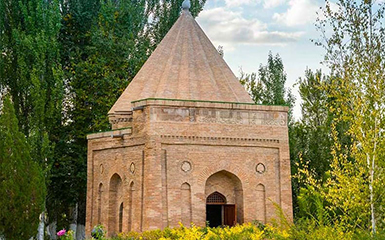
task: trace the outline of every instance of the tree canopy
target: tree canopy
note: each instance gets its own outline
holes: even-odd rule
[[[321,88],[327,91],[328,100],[326,103],[327,109],[332,115],[330,126],[331,153],[330,168],[326,173],[327,177],[324,181],[307,181],[308,189],[314,189],[301,196],[307,201],[306,194],[317,195],[322,202],[326,215],[333,224],[337,224],[346,229],[360,229],[376,233],[377,229],[383,230],[383,211],[384,177],[383,173],[384,161],[384,135],[385,99],[384,50],[385,43],[384,34],[384,16],[385,6],[371,1],[337,1],[336,7],[332,8],[331,2],[327,1],[321,17],[318,21],[317,26],[323,36],[318,43],[326,49],[325,64],[331,69],[331,79]],[[310,179],[314,176],[305,171],[305,178]]]
[[[30,148],[24,135],[19,129],[17,117],[10,98],[5,97],[2,112],[0,116],[0,210],[0,236],[2,235],[7,239],[28,239],[36,234],[38,220],[39,214],[43,211],[46,191],[44,174],[38,163],[32,159],[30,152]]]

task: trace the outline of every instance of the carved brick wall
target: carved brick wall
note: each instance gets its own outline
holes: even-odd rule
[[[131,128],[89,135],[88,170],[87,233],[99,222],[107,227],[107,231],[119,228],[108,224],[112,211],[107,208],[115,200],[109,199],[110,182],[113,175],[117,173],[122,180],[123,218],[122,231],[134,230],[138,231],[177,226],[180,221],[187,225],[190,221],[199,226],[206,225],[206,197],[215,190],[226,196],[228,203],[236,203],[238,222],[258,220],[265,222],[275,217],[273,202],[278,203],[290,219],[292,215],[289,154],[287,120],[287,108],[282,107],[250,106],[241,106],[210,104],[185,103],[181,106],[148,102],[134,111],[130,120]],[[102,183],[102,193],[99,191]]]

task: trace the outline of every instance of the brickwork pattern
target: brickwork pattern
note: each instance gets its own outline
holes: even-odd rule
[[[197,113],[211,111],[217,114],[219,121],[205,122],[193,121],[186,115],[184,107],[154,105],[148,104],[133,112],[132,127],[127,129],[89,135],[88,166],[88,192],[86,229],[88,233],[94,225],[101,223],[106,226],[108,232],[112,235],[119,230],[117,223],[122,222],[122,231],[140,231],[177,226],[181,222],[188,225],[190,221],[199,226],[204,226],[206,221],[206,197],[216,191],[224,195],[229,203],[236,203],[238,223],[256,220],[266,222],[277,216],[273,203],[277,203],[288,217],[292,217],[289,150],[288,141],[288,127],[279,123],[287,118],[287,109],[280,107],[266,109],[262,106],[249,110],[241,110],[247,113],[235,122],[222,121],[221,118],[228,119],[228,115],[220,115],[221,110],[236,116],[240,110],[235,109],[199,108],[189,108],[187,111]],[[122,181],[121,200],[116,200],[111,179],[117,175]],[[258,113],[268,120],[257,124],[245,124],[251,115]],[[117,215],[121,201],[123,205],[123,212],[121,221]],[[262,167],[262,171],[256,171]]]

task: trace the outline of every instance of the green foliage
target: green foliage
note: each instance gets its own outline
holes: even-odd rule
[[[290,234],[290,239],[323,240],[333,240],[337,239],[344,240],[349,240],[353,239],[361,234],[361,232],[357,233],[352,231],[345,231],[337,225],[332,226],[328,225],[320,225],[314,221],[307,219],[308,220],[303,220],[297,224],[291,229]]]
[[[304,98],[303,111],[303,121],[297,125],[297,147],[299,155],[298,167],[298,173],[303,175],[300,179],[299,185],[303,187],[298,198],[300,208],[299,215],[308,221],[314,220],[317,226],[337,227],[345,231],[361,231],[360,236],[371,233],[374,237],[377,230],[383,230],[384,206],[383,198],[384,192],[383,184],[384,180],[384,148],[378,146],[384,146],[385,88],[384,34],[385,28],[383,24],[384,19],[385,5],[369,1],[349,1],[326,2],[326,6],[321,13],[322,17],[318,19],[317,27],[321,32],[322,38],[317,44],[321,45],[326,49],[325,62],[331,70],[333,76],[321,81],[314,81],[313,77],[307,73],[306,81],[300,80],[300,94]],[[314,160],[320,158],[321,165]],[[316,138],[320,144],[311,141]],[[320,136],[318,139],[313,134]]]
[[[241,75],[239,80],[249,93],[254,102],[258,104],[275,105],[285,105],[289,107],[289,114],[288,119],[290,128],[294,121],[293,114],[293,109],[295,101],[295,98],[290,89],[287,90],[285,87],[286,79],[286,75],[281,57],[279,55],[273,56],[271,52],[269,52],[267,63],[267,65],[263,65],[261,64],[258,71],[258,75],[255,73],[248,74],[243,72],[241,68]]]
[[[33,158],[44,164],[50,155],[50,139],[54,136],[50,136],[60,121],[61,112],[62,90],[61,68],[59,64],[59,49],[57,39],[58,32],[60,28],[60,15],[58,2],[54,1],[49,2],[39,1],[11,1],[5,0],[0,3],[0,29],[4,29],[0,33],[0,73],[0,85],[11,94],[20,128],[31,144]]]
[[[220,240],[224,239],[233,240],[263,240],[267,239],[282,240],[332,240],[339,239],[343,240],[376,239],[384,239],[385,235],[379,234],[372,236],[365,234],[365,232],[359,230],[353,231],[347,231],[338,226],[330,226],[320,225],[309,219],[301,220],[297,225],[292,225],[288,228],[284,228],[267,224],[262,226],[249,223],[247,224],[237,225],[233,227],[219,227],[215,228],[205,227],[204,228],[200,227],[192,226],[188,228],[182,225],[178,228],[166,228],[163,230],[154,230],[141,233],[134,232],[122,233],[119,236],[111,239],[118,240],[137,240],[141,239],[146,240],[176,240],[180,239],[187,240]]]
[[[93,239],[100,240],[104,239],[106,231],[105,230],[103,226],[104,225],[97,224],[99,225],[97,225],[93,228],[91,232],[91,236]]]
[[[0,210],[0,235],[4,235],[6,239],[27,239],[35,235],[39,219],[38,216],[44,210],[45,192],[45,179],[41,168],[37,162],[32,159],[30,152],[30,148],[23,133],[19,131],[18,122],[15,111],[9,97],[6,96],[0,118]]]
[[[336,220],[342,228],[351,229],[359,228],[369,230],[374,234],[377,228],[383,229],[382,222],[377,220],[384,218],[383,205],[384,160],[379,156],[384,156],[385,137],[383,133],[385,126],[385,70],[384,52],[385,48],[384,30],[385,32],[384,19],[385,5],[369,1],[337,1],[336,6],[339,8],[331,8],[331,2],[327,2],[317,25],[324,38],[318,43],[326,48],[325,62],[331,69],[333,76],[327,86],[329,98],[333,99],[333,104],[328,104],[329,110],[333,115],[333,121],[331,125],[331,135],[333,142],[331,151],[332,159],[328,174],[329,178],[319,188],[321,194],[330,205],[329,209],[336,214]],[[325,26],[332,31],[330,35],[325,31]],[[340,131],[341,125],[347,131]],[[350,141],[343,141],[348,137]]]
[[[298,174],[298,168],[302,168],[304,161],[317,180],[322,180],[328,177],[324,174],[330,169],[331,155],[331,147],[332,143],[330,126],[333,116],[328,107],[333,102],[328,97],[328,92],[324,86],[328,84],[329,78],[322,74],[320,70],[314,72],[309,69],[305,71],[305,77],[298,80],[297,83],[302,101],[301,105],[302,115],[301,119],[294,124],[291,129],[290,136],[292,172],[294,176]],[[295,178],[292,181],[293,187],[293,196],[296,217],[302,217],[297,200],[300,189],[306,186]]]
[[[255,103],[261,104],[274,105],[293,105],[294,103],[290,97],[290,91],[286,94],[285,82],[286,84],[286,75],[281,57],[279,55],[273,56],[271,52],[269,52],[267,63],[267,65],[263,65],[261,64],[258,71],[258,76],[256,73],[246,74],[241,70],[240,82],[245,86],[247,90],[250,94]]]
[[[38,163],[44,172],[43,174],[39,172],[39,177],[44,176],[46,181],[39,186],[33,186],[45,193],[45,187],[49,180],[50,170],[52,165],[55,148],[55,144],[59,139],[58,131],[61,125],[62,115],[63,86],[62,79],[63,73],[60,63],[59,44],[57,40],[60,27],[61,18],[58,0],[49,1],[27,0],[19,1],[5,0],[0,2],[0,89],[11,96],[19,128],[28,141],[28,155],[34,162]],[[30,228],[36,228],[35,224],[39,217],[33,211],[34,219],[27,219],[15,213],[12,215],[29,225],[26,229],[31,235]],[[30,190],[26,189],[21,190],[28,195]],[[36,207],[43,211],[41,207],[40,202]],[[19,201],[18,207],[23,206]],[[40,201],[40,196],[35,201]],[[31,165],[32,170],[36,167]]]
[[[150,240],[154,239],[165,240],[178,239],[193,240],[197,239],[208,240],[233,239],[235,240],[248,239],[256,239],[254,240],[262,239],[263,231],[258,228],[254,225],[249,223],[250,224],[238,225],[231,227],[222,227],[214,228],[206,227],[202,228],[193,225],[189,228],[182,225],[178,228],[172,228],[174,229],[167,228],[160,230],[146,231],[142,233],[131,232],[127,233],[121,233],[117,239],[121,240],[132,239],[146,239]]]

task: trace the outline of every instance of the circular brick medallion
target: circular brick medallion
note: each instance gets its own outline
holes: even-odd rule
[[[181,166],[182,171],[187,172],[191,170],[191,163],[187,161],[184,161]]]
[[[266,170],[266,168],[264,164],[260,163],[259,162],[256,166],[256,172],[260,174],[264,173]]]
[[[135,171],[135,165],[133,161],[130,165],[130,172],[133,174]]]

